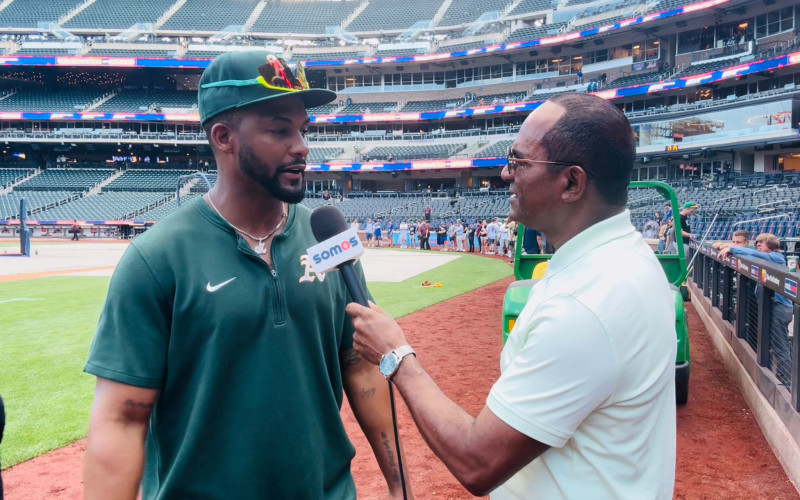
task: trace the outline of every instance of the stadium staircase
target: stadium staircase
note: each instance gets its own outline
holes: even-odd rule
[[[196,177],[194,177],[185,182],[183,186],[179,189],[179,196],[183,197],[189,195],[194,187],[197,186],[201,179]]]
[[[62,26],[73,18],[79,14],[84,10],[97,1],[98,0],[87,0],[86,2],[78,6],[60,18],[57,22],[58,26]]]
[[[23,183],[31,179],[42,172],[42,170],[38,168],[35,168],[30,175],[20,178],[16,182],[10,183],[4,188],[0,189],[0,196],[8,194],[12,192],[14,187]]]
[[[118,170],[102,181],[88,191],[85,196],[95,195],[101,192],[103,188],[124,174],[124,170]]]
[[[14,1],[12,0],[5,0],[0,3],[0,11],[2,11],[4,9]]]
[[[501,18],[507,16],[516,9],[516,7],[523,1],[521,0],[514,0],[503,10]]]
[[[434,27],[438,26],[439,22],[440,22],[454,0],[444,0],[441,6],[434,16],[432,20],[432,26]]]
[[[13,88],[11,89],[7,89],[5,94],[1,98],[0,96],[0,101],[2,101],[9,98],[18,92],[18,89]],[[10,52],[6,53],[9,54]]]
[[[249,32],[255,23],[259,18],[262,12],[267,6],[267,2],[262,1],[257,4],[255,8],[251,14],[245,22],[244,27],[246,32]]]
[[[115,89],[115,91],[111,91],[107,94],[93,102],[82,111],[87,112],[93,111],[109,100],[118,95],[118,93]]]
[[[349,15],[342,21],[341,27],[343,30],[347,28],[369,5],[369,0],[365,0]]]
[[[185,4],[187,0],[178,0],[159,18],[158,18],[154,24],[154,29],[160,29],[162,25],[168,21],[172,16],[176,12]]]
[[[479,157],[475,153],[485,147],[489,142],[480,140],[471,144],[464,149],[458,152],[458,156],[459,155],[465,156],[469,158]]]

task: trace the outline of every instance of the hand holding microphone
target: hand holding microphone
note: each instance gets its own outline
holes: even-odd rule
[[[310,220],[312,231],[318,244],[308,249],[308,255],[316,272],[325,272],[335,268],[339,269],[354,303],[347,304],[346,311],[353,319],[354,333],[354,348],[371,363],[378,365],[382,356],[406,344],[404,334],[393,318],[376,305],[368,303],[366,293],[353,266],[354,260],[363,254],[364,249],[354,229],[349,228],[341,211],[333,206],[324,206],[313,210]]]
[[[351,316],[355,331],[353,337],[353,348],[370,363],[380,366],[381,373],[388,379],[393,376],[404,356],[415,352],[406,344],[402,331],[395,321],[376,305],[367,301],[367,294],[353,266],[354,260],[363,254],[364,248],[354,228],[349,228],[341,211],[332,206],[324,206],[313,210],[310,221],[312,231],[318,244],[308,249],[307,253],[315,272],[325,272],[337,267],[354,302],[347,304],[345,311]],[[397,465],[403,500],[408,498],[396,417],[392,385],[389,381],[388,387],[395,446],[394,454],[397,460]]]

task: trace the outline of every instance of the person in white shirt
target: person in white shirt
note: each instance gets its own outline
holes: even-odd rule
[[[657,258],[632,225],[626,205],[629,177],[635,158],[635,140],[628,120],[615,105],[590,94],[565,93],[552,98],[531,113],[519,131],[501,177],[510,184],[510,218],[545,234],[556,251],[543,278],[534,286],[501,354],[501,375],[492,388],[482,411],[475,418],[449,400],[424,370],[396,322],[379,308],[348,304],[346,311],[353,317],[354,347],[368,362],[378,363],[402,396],[426,442],[460,482],[474,495],[491,494],[492,499],[672,499],[674,484],[676,427],[674,381],[676,348],[673,301],[670,288]]]
[[[408,248],[408,239],[409,235],[407,222],[404,219],[399,226],[399,242],[401,248]]]

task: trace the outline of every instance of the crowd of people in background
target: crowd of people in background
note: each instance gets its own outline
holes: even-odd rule
[[[430,238],[435,236],[435,245],[439,251],[474,253],[489,255],[501,255],[513,259],[517,238],[517,223],[506,219],[496,217],[468,223],[460,219],[441,222],[434,226],[425,218],[417,220],[401,220],[397,222],[390,219],[368,219],[363,224],[357,219],[351,220],[351,227],[363,232],[366,247],[375,247],[418,248],[424,250],[431,250]]]

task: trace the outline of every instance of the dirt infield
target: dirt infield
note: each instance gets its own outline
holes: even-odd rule
[[[692,375],[689,404],[678,410],[678,456],[675,499],[750,499],[754,498],[787,499],[800,498],[769,448],[733,380],[723,366],[692,306],[686,303],[691,334]],[[474,416],[481,409],[492,383],[499,374],[498,360],[500,351],[499,313],[505,288],[511,282],[509,278],[405,317],[400,322],[425,367],[448,395]],[[84,445],[82,441],[70,446],[16,466],[3,473],[7,500],[28,499],[78,499],[82,497],[81,470]],[[400,432],[403,439],[413,487],[416,498],[461,499],[472,498],[454,479],[423,442],[404,405],[400,401],[398,408]],[[357,452],[352,468],[360,499],[385,498],[385,487],[371,452],[349,409],[345,406],[342,415]],[[440,329],[430,329],[433,323],[441,325]]]

